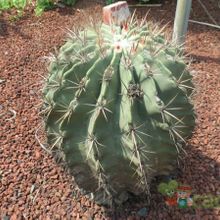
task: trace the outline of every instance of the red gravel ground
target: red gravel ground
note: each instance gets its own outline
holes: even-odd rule
[[[40,17],[35,17],[30,8],[22,19],[10,23],[8,14],[1,15],[0,20],[0,127],[0,218],[5,220],[36,219],[48,220],[61,219],[83,219],[87,220],[98,219],[139,219],[137,211],[141,208],[146,207],[145,201],[140,199],[129,201],[115,212],[98,206],[79,194],[70,176],[39,145],[35,138],[35,132],[41,121],[39,116],[40,92],[42,85],[42,75],[46,75],[46,66],[42,58],[63,44],[63,40],[65,36],[65,29],[84,24],[85,20],[84,14],[99,18],[101,14],[102,5],[98,3],[82,0],[77,3],[75,8],[69,9],[58,9],[45,13]],[[216,29],[190,24],[186,47],[186,52],[191,54],[193,61],[192,66],[196,91],[194,99],[196,111],[198,116],[196,129],[186,148],[188,155],[185,157],[176,178],[181,183],[189,184],[193,190],[193,194],[207,194],[220,195],[220,150],[219,145],[220,119],[219,115],[220,109],[219,93],[220,85],[220,32]],[[177,219],[198,219],[210,220],[220,219],[220,209],[191,209],[181,210],[177,208],[168,208],[165,204],[162,196],[152,186],[152,203],[148,210],[147,219]],[[148,19],[152,19],[163,24],[170,22],[166,30],[171,31],[175,9],[175,1],[167,1],[163,7],[151,9]],[[193,7],[191,18],[202,21],[211,22],[197,1],[193,1]],[[205,5],[220,24],[220,10],[217,5],[217,1],[205,0]],[[141,16],[146,13],[149,8],[138,9],[138,15]]]

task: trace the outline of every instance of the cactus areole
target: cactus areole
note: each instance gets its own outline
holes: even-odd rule
[[[68,40],[60,49],[57,56],[52,57],[49,69],[49,75],[43,92],[44,100],[44,119],[48,142],[51,150],[62,153],[65,162],[79,187],[89,193],[93,193],[93,198],[100,204],[121,203],[127,199],[128,192],[135,195],[145,194],[149,195],[149,188],[152,178],[158,175],[167,175],[176,168],[179,154],[182,152],[186,138],[191,134],[195,121],[194,111],[190,99],[193,88],[192,78],[184,61],[180,49],[165,40],[157,26],[152,27],[144,21],[138,22],[133,16],[124,29],[117,26],[103,24],[79,31],[70,31]]]

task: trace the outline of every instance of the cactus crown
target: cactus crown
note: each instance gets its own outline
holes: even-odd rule
[[[80,31],[70,31],[68,41],[61,47],[57,57],[53,57],[49,69],[49,75],[44,91],[44,106],[46,130],[49,144],[52,149],[58,149],[64,153],[66,162],[79,187],[94,194],[95,200],[100,203],[108,203],[112,201],[120,203],[127,199],[127,191],[137,195],[143,193],[149,194],[149,182],[156,175],[168,174],[175,168],[178,156],[186,139],[191,133],[194,126],[194,110],[189,98],[193,89],[192,78],[182,57],[180,49],[167,42],[157,28],[153,28],[143,20],[140,24],[135,18],[132,18],[127,27],[122,28],[113,26],[102,25]]]

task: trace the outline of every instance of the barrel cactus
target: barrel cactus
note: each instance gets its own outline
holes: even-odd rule
[[[190,98],[193,89],[192,78],[179,48],[166,41],[160,31],[149,24],[131,19],[130,23],[123,27],[101,24],[79,31],[69,31],[69,36],[66,42],[60,49],[57,56],[52,57],[49,67],[49,74],[43,91],[44,105],[44,118],[49,148],[63,153],[65,161],[78,186],[86,192],[93,194],[93,198],[99,203],[108,204],[112,202],[121,203],[127,199],[128,192],[137,195],[144,193],[149,194],[149,186],[152,179],[158,175],[167,175],[176,168],[178,158],[183,149],[186,138],[191,135],[195,122],[195,117],[193,107]]]

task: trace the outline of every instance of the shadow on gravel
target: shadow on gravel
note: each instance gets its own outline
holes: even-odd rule
[[[189,55],[196,61],[194,62],[208,62],[206,63],[213,62],[219,64],[220,64],[220,59],[218,58],[216,58],[209,56],[196,55],[192,53],[192,54]]]
[[[7,23],[4,19],[0,18],[0,36],[7,36],[8,34],[8,27]]]
[[[14,33],[12,34],[16,34],[18,35],[24,39],[26,39],[30,40],[31,38],[30,36],[23,33],[20,28],[20,25],[15,22],[14,23],[3,20],[5,19],[0,18],[0,37],[3,36],[1,37],[6,37],[10,34],[9,31],[10,30]],[[25,17],[23,18],[22,16],[22,20],[26,18]]]
[[[57,7],[56,10],[59,14],[59,15],[64,16],[71,16],[69,15],[73,16],[75,14],[76,8],[74,7],[69,7],[65,6],[64,8],[60,7]]]

